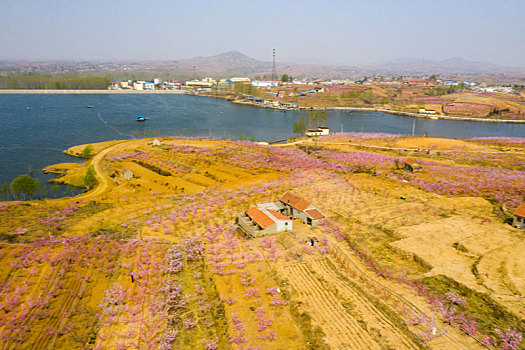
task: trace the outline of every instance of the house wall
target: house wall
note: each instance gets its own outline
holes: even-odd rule
[[[263,230],[248,217],[247,215],[239,214],[237,222],[244,230],[249,235],[254,238],[263,236],[277,233],[277,224],[275,223]]]
[[[290,221],[280,220],[276,222],[276,232],[282,232],[292,230],[292,221]]]
[[[525,218],[516,215],[514,218],[513,222],[513,226],[517,228],[525,228]]]
[[[316,227],[319,226],[322,220],[320,219],[316,220],[312,220],[312,224],[311,225],[312,227]]]

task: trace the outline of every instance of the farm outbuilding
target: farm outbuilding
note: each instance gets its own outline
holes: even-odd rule
[[[316,129],[309,129],[305,131],[305,135],[309,137],[316,136],[330,135],[329,134],[329,128],[327,127],[319,127]]]
[[[404,163],[404,169],[411,172],[417,171],[422,169],[422,167],[416,160],[412,159],[406,159]]]
[[[306,223],[311,226],[314,227],[318,226],[325,217],[325,215],[321,213],[318,209],[308,209],[310,210],[305,210],[306,218]]]
[[[281,202],[268,202],[270,203],[265,203],[259,204],[256,206],[260,209],[270,209],[281,213],[282,214],[284,213],[285,209],[285,207],[283,203]]]
[[[121,177],[125,179],[126,180],[130,180],[134,175],[132,171],[128,169],[123,169],[121,172]]]
[[[238,224],[248,235],[254,238],[286,231],[291,231],[293,227],[292,224],[292,220],[275,210],[262,208],[252,208],[238,215]]]
[[[155,138],[152,143],[153,146],[161,146],[163,143],[163,139],[161,138]]]
[[[514,213],[515,216],[513,222],[513,226],[517,228],[520,228],[525,229],[525,204],[521,204]]]
[[[297,218],[303,221],[303,223],[310,225],[313,227],[317,226],[325,217],[316,206],[311,203],[305,199],[291,192],[287,192],[282,196],[280,200],[284,207],[283,213],[293,219]]]

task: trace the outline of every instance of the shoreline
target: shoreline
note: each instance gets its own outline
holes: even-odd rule
[[[410,117],[437,120],[441,119],[445,120],[462,121],[497,123],[525,124],[525,120],[497,119],[486,119],[467,117],[457,117],[445,115],[425,115],[416,113],[392,110],[376,107],[336,107],[332,106],[320,107],[313,107],[299,106],[298,111],[319,110],[359,111],[366,111],[379,112]],[[20,89],[16,90],[4,90],[0,89],[0,94],[185,94],[195,96],[222,98],[228,100],[226,96],[222,96],[203,94],[197,94],[184,90],[24,90]],[[234,100],[229,102],[238,104],[254,106],[255,107],[283,110],[279,108],[264,106],[256,103],[236,101]]]
[[[31,90],[27,89],[25,90],[21,89],[15,90],[4,90],[0,89],[0,94],[186,94],[186,91],[182,90],[50,90]]]
[[[387,113],[397,115],[419,118],[435,120],[443,119],[445,120],[468,121],[480,122],[499,123],[510,123],[521,124],[525,123],[525,120],[498,119],[486,119],[466,117],[457,117],[446,115],[427,115],[409,112],[391,110],[387,109],[370,107],[371,108],[363,107],[327,107],[321,109],[330,110],[365,111],[373,111]]]
[[[525,124],[525,120],[495,119],[485,119],[465,117],[457,117],[445,115],[430,115],[386,109],[377,107],[315,107],[299,106],[297,110],[300,111],[323,110],[355,111],[364,111],[379,112],[416,118],[436,120],[442,119],[446,120],[461,121],[485,122],[492,123],[502,123]],[[265,106],[257,103],[232,100],[231,103],[246,105],[262,108],[274,109],[282,111],[284,109],[269,106]],[[202,94],[198,94],[198,96],[209,97],[215,97],[227,99],[225,96],[219,96]]]

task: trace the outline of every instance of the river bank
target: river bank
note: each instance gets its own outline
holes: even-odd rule
[[[0,94],[184,94],[187,92],[183,90],[23,90],[17,89],[19,90],[0,90]]]
[[[468,121],[480,122],[501,123],[525,124],[525,120],[496,119],[484,118],[486,119],[463,117],[457,117],[446,115],[435,115],[421,114],[395,110],[373,107],[320,107],[298,106],[298,110],[302,111],[319,110],[323,110],[354,111],[379,112],[418,118],[436,120],[443,119],[447,120]],[[266,105],[259,103],[249,101],[231,100],[232,103],[247,105],[258,107],[282,110],[286,111],[287,109],[270,105]],[[222,96],[205,95],[203,96],[216,97],[220,97],[227,98]]]

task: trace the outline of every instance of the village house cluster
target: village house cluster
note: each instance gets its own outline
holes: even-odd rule
[[[306,96],[311,94],[322,93],[326,91],[326,87],[332,86],[367,85],[384,85],[388,86],[403,85],[425,87],[456,87],[461,86],[477,92],[491,92],[512,93],[514,88],[522,88],[522,85],[491,85],[484,82],[480,82],[432,78],[427,79],[404,77],[385,77],[376,75],[372,77],[364,77],[360,79],[328,79],[304,78],[300,79],[294,78],[289,81],[267,80],[256,79],[249,77],[233,77],[216,80],[210,77],[206,77],[202,79],[178,80],[164,80],[160,78],[155,78],[150,81],[136,80],[128,80],[117,82],[112,82],[108,89],[117,90],[132,90],[143,91],[166,90],[182,90],[194,93],[206,93],[215,90],[219,91],[229,89],[236,83],[250,85],[259,89],[265,89],[279,98],[286,96]],[[435,111],[421,108],[419,114],[435,114]],[[294,93],[286,92],[278,88],[294,86]],[[250,95],[241,97],[250,101]],[[251,101],[264,104],[264,101]],[[291,106],[283,106],[289,108]]]
[[[317,227],[326,216],[316,206],[307,200],[291,192],[287,192],[278,200],[280,201],[259,204],[255,207],[249,209],[242,213],[238,214],[237,221],[239,227],[243,229],[249,237],[254,238],[286,231],[291,231],[293,228],[293,220],[298,219],[304,223],[312,227]]]

